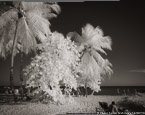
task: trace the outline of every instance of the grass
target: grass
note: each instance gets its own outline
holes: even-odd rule
[[[75,103],[68,103],[64,105],[45,104],[39,103],[25,102],[16,104],[14,103],[4,104],[0,104],[0,115],[36,115],[53,115],[61,113],[94,113],[96,112],[95,108],[98,107],[99,109],[99,101],[103,102],[107,102],[109,104],[113,101],[117,102],[118,106],[122,107],[126,107],[129,110],[133,111],[134,108],[135,112],[137,109],[135,108],[139,108],[142,112],[143,108],[145,110],[144,106],[142,105],[145,105],[144,98],[140,96],[133,96],[129,97],[123,96],[88,96],[88,98],[84,97],[74,97],[75,101]]]
[[[122,107],[127,108],[129,111],[134,112],[145,112],[145,93],[143,96],[142,94],[140,95],[141,94],[134,96],[129,96],[124,98],[120,101],[118,103],[119,106]]]

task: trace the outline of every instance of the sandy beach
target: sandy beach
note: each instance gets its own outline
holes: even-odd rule
[[[87,98],[85,97],[74,97],[75,101],[75,103],[68,104],[62,105],[47,104],[27,102],[17,103],[12,103],[6,104],[8,103],[2,104],[0,106],[0,111],[1,115],[34,115],[53,115],[63,113],[95,113],[96,111],[95,107],[99,108],[99,101],[103,102],[107,102],[109,104],[113,101],[117,102],[121,101],[124,97],[125,96],[88,96]]]

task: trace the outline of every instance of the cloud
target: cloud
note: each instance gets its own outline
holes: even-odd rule
[[[134,72],[145,73],[145,69],[142,69],[138,70],[132,70],[129,72]]]

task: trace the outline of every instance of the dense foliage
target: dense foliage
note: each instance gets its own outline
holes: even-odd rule
[[[112,65],[108,60],[101,56],[101,53],[108,55],[107,54],[104,49],[112,50],[111,49],[111,44],[112,42],[109,36],[104,36],[103,31],[98,27],[94,28],[92,25],[88,24],[86,26],[82,28],[82,35],[77,34],[79,33],[74,32],[70,32],[67,36],[70,36],[72,40],[73,41],[74,41],[77,46],[79,52],[82,54],[80,60],[81,58],[81,67],[82,73],[80,73],[80,77],[78,80],[78,84],[82,86],[89,87],[97,92],[100,90],[100,86],[102,79],[106,76],[110,76],[112,73],[113,72],[111,68]]]
[[[111,42],[112,44],[110,37],[106,36],[104,38],[103,33],[103,31],[98,27],[94,28],[92,25],[88,24],[86,26],[82,28],[82,34],[81,36],[75,32],[72,32],[68,34],[66,39],[62,34],[55,32],[51,34],[53,35],[48,38],[45,42],[38,46],[40,53],[34,58],[32,60],[31,64],[26,68],[24,72],[25,72],[26,84],[28,84],[28,87],[37,87],[37,92],[43,91],[47,93],[52,99],[54,101],[59,101],[62,103],[64,100],[63,90],[59,87],[64,86],[66,86],[64,90],[65,94],[69,95],[72,90],[72,88],[76,89],[80,86],[89,87],[95,91],[97,92],[100,91],[100,86],[101,82],[105,76],[109,76],[112,74],[111,63],[106,59],[101,56],[100,52],[105,54],[106,55],[107,55],[104,49],[108,49],[111,50]],[[87,95],[87,91],[86,89],[86,93]]]
[[[41,50],[41,53],[37,55],[32,60],[31,64],[29,66],[28,65],[24,71],[25,72],[26,84],[28,84],[28,87],[37,87],[37,91],[36,89],[33,93],[39,92],[42,91],[46,92],[54,101],[58,101],[58,100],[62,102],[64,97],[63,98],[62,92],[60,86],[65,86],[65,93],[69,95],[72,88],[76,89],[77,87],[77,83],[76,78],[78,77],[77,73],[79,72],[79,56],[80,56],[76,48],[77,48],[72,41],[68,38],[65,39],[63,35],[56,32],[54,32],[51,37],[39,46],[39,50]]]
[[[51,35],[50,24],[49,20],[54,17],[57,17],[57,15],[60,11],[60,7],[56,3],[40,2],[33,2],[15,1],[4,1],[0,3],[0,56],[4,58],[6,58],[10,55],[11,55],[10,74],[10,83],[12,90],[14,87],[14,82],[13,84],[14,74],[14,59],[16,54],[20,52],[21,58],[20,77],[20,84],[22,85],[23,78],[22,77],[22,71],[21,73],[22,67],[22,62],[23,54],[27,54],[36,49],[35,45],[41,43]]]
[[[15,53],[13,55],[16,55],[19,51],[23,52],[27,54],[28,53],[33,49],[34,50],[37,43],[41,42],[48,37],[51,33],[49,20],[52,18],[57,17],[57,13],[58,15],[60,11],[60,9],[59,5],[55,4],[51,4],[47,2],[34,2],[16,1],[12,1],[8,2],[2,2],[0,5],[1,9],[0,7],[0,56],[4,57],[5,59],[8,55],[12,55],[13,52]]]
[[[33,93],[32,91],[32,95],[43,94],[51,99],[56,102],[59,101],[64,102],[64,97],[63,93],[69,96],[72,89],[76,89],[80,86],[89,87],[95,91],[100,91],[100,86],[102,79],[106,76],[111,76],[112,72],[111,64],[108,59],[106,59],[101,55],[103,54],[107,55],[104,49],[111,50],[111,46],[112,42],[109,36],[104,36],[103,31],[98,27],[94,28],[92,25],[88,24],[82,28],[82,32],[80,36],[77,32],[73,32],[69,33],[66,38],[61,34],[57,32],[51,32],[50,28],[50,19],[57,16],[60,12],[60,8],[58,4],[54,3],[40,2],[20,2],[8,2],[12,4],[2,3],[6,6],[9,5],[8,9],[0,12],[0,55],[5,58],[11,53],[11,65],[10,76],[11,86],[13,86],[13,76],[14,56],[19,52],[27,54],[32,50],[36,51],[36,47],[39,52],[32,60],[31,64],[24,69],[25,79],[24,83],[27,84],[27,88],[34,87],[35,89]],[[65,87],[65,89],[60,89],[61,85]]]

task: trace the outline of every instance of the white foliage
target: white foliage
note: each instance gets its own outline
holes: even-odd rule
[[[106,49],[111,50],[111,46],[112,42],[109,36],[104,36],[104,34],[102,30],[98,27],[94,28],[92,25],[88,24],[86,26],[82,28],[82,35],[80,36],[75,33],[72,32],[67,35],[73,38],[76,43],[78,47],[78,51],[82,54],[81,59],[81,68],[82,72],[80,74],[80,78],[78,78],[78,81],[79,85],[84,86],[85,86],[86,83],[88,88],[89,87],[98,92],[100,89],[101,80],[103,80],[105,76],[110,76],[112,73],[113,72],[111,68],[112,64],[106,59],[105,59],[101,56],[100,52],[106,55],[108,55],[107,54],[104,49]]]
[[[12,48],[14,39],[15,31],[16,33],[16,48],[14,52],[14,56],[15,55],[20,51],[25,53],[26,54],[27,54],[36,48],[35,47],[35,46],[37,43],[45,41],[51,34],[52,33],[50,29],[50,24],[49,20],[53,18],[56,18],[58,14],[59,14],[61,10],[59,5],[55,3],[53,4],[51,4],[47,2],[34,2],[16,1],[12,1],[14,2],[10,2],[15,6],[12,8],[0,15],[0,56],[1,56],[5,58],[10,54],[12,53]],[[17,26],[15,25],[18,25],[17,31],[16,28]]]
[[[76,78],[78,77],[77,74],[79,71],[79,54],[73,42],[68,38],[65,39],[63,35],[56,32],[54,32],[50,38],[51,39],[47,40],[40,46],[38,47],[41,48],[43,50],[41,54],[40,55],[36,55],[36,57],[32,59],[32,61],[30,65],[26,67],[26,68],[24,71],[26,78],[26,84],[29,84],[29,87],[39,87],[41,91],[42,90],[48,92],[49,95],[52,96],[54,101],[58,101],[62,96],[61,100],[63,98],[60,87],[62,85],[64,85],[70,89],[72,88],[76,89],[77,87],[77,83]]]
[[[103,31],[98,27],[94,28],[92,25],[88,24],[86,26],[82,28],[82,37],[79,39],[83,39],[79,41],[81,41],[81,45],[79,46],[86,45],[92,47],[97,50],[101,48],[102,50],[103,48],[111,50],[111,46],[112,42],[109,36],[105,36],[104,38],[103,33]]]

